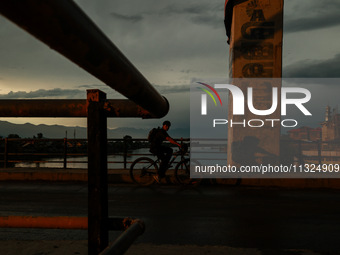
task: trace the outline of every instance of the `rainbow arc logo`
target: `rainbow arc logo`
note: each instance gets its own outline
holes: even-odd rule
[[[207,89],[200,87],[196,87],[201,90],[205,92],[208,93],[206,94],[202,94],[201,99],[201,113],[202,115],[206,115],[207,113],[207,95],[208,94],[211,97],[215,105],[216,106],[217,106],[217,102],[216,102],[215,98],[212,93],[208,90],[209,89],[216,95],[222,107],[222,101],[219,95],[215,89],[211,86],[205,83],[201,82],[197,82],[197,83],[202,85],[206,87]]]

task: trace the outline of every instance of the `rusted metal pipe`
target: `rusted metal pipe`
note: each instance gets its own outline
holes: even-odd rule
[[[108,85],[153,114],[156,117],[160,118],[166,115],[169,109],[169,105],[166,99],[160,95],[146,79],[119,50],[108,38],[77,5],[73,1],[69,0],[1,0],[0,3],[0,14],[1,14],[70,60]]]
[[[78,99],[65,99],[27,100],[10,99],[6,100],[0,100],[0,117],[87,117],[86,100]],[[130,100],[124,99],[112,99],[106,101],[105,107],[107,113],[107,117],[130,117],[151,118],[156,117]]]
[[[107,147],[107,118],[103,105],[106,101],[106,94],[99,90],[88,90],[87,93],[88,115],[87,121],[88,147],[88,227],[88,255],[98,254],[106,248],[109,244],[108,213],[108,180]]]
[[[55,216],[51,217],[43,216],[0,216],[0,228],[36,228],[59,229],[88,229],[88,217],[64,216]],[[137,220],[128,217],[126,218],[108,218],[107,224],[109,230],[117,231],[121,231],[125,230]]]
[[[37,228],[60,229],[88,229],[88,217],[81,217],[59,216],[54,217],[34,216],[0,216],[0,228]]]
[[[128,227],[113,243],[102,252],[101,251],[100,255],[117,255],[124,254],[125,252],[137,238],[138,237],[145,231],[145,226],[144,222],[138,219],[137,219],[132,222],[131,226]]]

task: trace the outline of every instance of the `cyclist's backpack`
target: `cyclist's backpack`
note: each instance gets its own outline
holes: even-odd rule
[[[147,138],[150,143],[153,142],[157,133],[160,129],[161,128],[154,128],[150,130],[148,136],[148,138]]]

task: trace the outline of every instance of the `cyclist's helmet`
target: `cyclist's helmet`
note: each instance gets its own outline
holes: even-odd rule
[[[171,122],[167,120],[163,122],[163,125],[165,125],[169,127],[171,126]]]

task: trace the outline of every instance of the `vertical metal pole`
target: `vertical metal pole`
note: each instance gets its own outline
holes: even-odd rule
[[[5,138],[5,142],[4,155],[4,168],[7,168],[8,154],[8,138]]]
[[[87,97],[88,121],[87,125],[88,139],[88,255],[97,255],[108,246],[108,193],[107,170],[107,120],[104,108],[104,102],[106,98],[106,94],[99,90],[87,90]]]
[[[64,138],[64,162],[63,166],[64,164],[64,169],[68,168],[67,167],[67,138]]]
[[[123,141],[124,146],[123,144],[123,148],[124,152],[123,157],[124,165],[124,169],[127,169],[127,142],[125,138]]]

